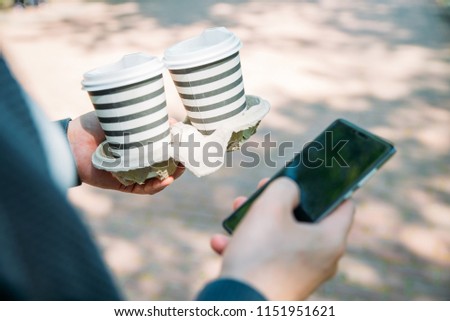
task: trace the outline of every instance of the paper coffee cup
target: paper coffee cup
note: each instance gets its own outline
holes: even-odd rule
[[[246,109],[246,100],[240,62],[239,51],[242,45],[240,40],[231,32],[224,27],[205,30],[201,35],[181,42],[167,49],[164,54],[164,60],[174,82],[177,90],[186,110],[188,119],[193,126],[203,134],[207,135],[240,114]]]
[[[83,88],[88,92],[112,154],[120,157],[127,156],[131,158],[145,158],[145,162],[141,162],[142,167],[148,165],[149,148],[161,148],[162,144],[170,142],[171,138],[163,79],[162,74],[165,66],[158,58],[141,53],[136,53],[124,56],[119,62],[94,69],[84,74]]]

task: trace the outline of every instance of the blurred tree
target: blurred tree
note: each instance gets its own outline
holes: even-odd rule
[[[0,0],[0,9],[14,7],[12,6],[23,7],[31,5],[36,6],[40,4],[46,2],[43,0]]]
[[[14,0],[0,0],[0,9],[7,8],[12,6],[14,2]]]

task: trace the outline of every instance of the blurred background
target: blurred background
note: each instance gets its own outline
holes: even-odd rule
[[[15,5],[13,0],[0,0],[0,46],[21,83],[52,119],[75,117],[93,109],[86,93],[81,90],[80,82],[85,71],[117,60],[125,54],[140,51],[159,56],[170,45],[198,34],[205,28],[224,25],[242,39],[241,60],[247,94],[259,95],[271,103],[273,108],[251,140],[259,143],[268,132],[276,142],[294,141],[296,147],[279,160],[286,161],[308,140],[313,138],[337,117],[346,118],[394,142],[399,152],[355,197],[358,209],[347,252],[335,278],[323,285],[310,299],[323,300],[450,300],[450,11],[447,0],[329,1],[234,0],[230,1],[197,0],[99,1],[24,1]],[[221,259],[208,248],[211,234],[223,232],[221,222],[231,211],[232,200],[239,195],[249,195],[261,178],[271,176],[276,170],[263,164],[251,169],[238,167],[243,157],[238,151],[232,154],[232,166],[200,179],[187,172],[169,188],[155,196],[137,196],[102,190],[85,185],[70,190],[69,197],[91,226],[106,258],[127,298],[134,300],[191,300],[203,284],[218,275]],[[184,110],[167,73],[166,88],[170,115],[180,120],[184,118]],[[264,149],[255,149],[263,157]]]

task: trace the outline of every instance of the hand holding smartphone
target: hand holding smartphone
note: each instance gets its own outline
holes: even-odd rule
[[[255,192],[251,197],[223,222],[223,227],[231,234],[254,202],[254,201],[273,180],[279,177],[285,176],[295,181],[298,185],[301,191],[300,205],[295,209],[293,214],[298,221],[307,222],[315,222],[323,219],[367,181],[395,152],[394,146],[389,142],[343,119],[339,119],[334,122],[312,141],[283,168],[276,174],[262,187]]]

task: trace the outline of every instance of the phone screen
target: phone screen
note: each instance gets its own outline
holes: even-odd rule
[[[347,121],[340,119],[334,122],[315,139],[306,145],[301,152],[297,155],[263,187],[258,190],[239,208],[229,217],[223,223],[224,228],[231,233],[242,219],[254,201],[270,183],[274,179],[282,176],[286,176],[294,180],[298,185],[301,191],[301,198],[299,207],[294,210],[294,215],[298,221],[315,222],[326,216],[342,202],[381,166],[395,151],[392,144],[366,131]]]

